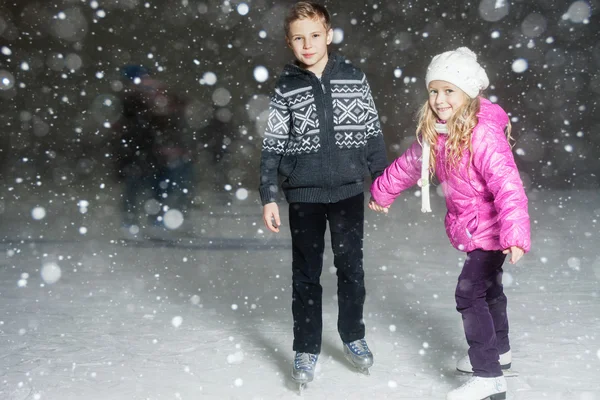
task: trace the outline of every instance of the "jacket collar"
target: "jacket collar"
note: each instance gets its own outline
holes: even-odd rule
[[[341,56],[334,53],[329,53],[328,60],[323,72],[322,77],[323,78],[327,77],[337,70],[341,64],[345,62],[345,59]],[[283,71],[283,74],[290,77],[295,76],[304,76],[308,77],[315,76],[315,74],[299,66],[296,60],[295,62],[286,64]]]

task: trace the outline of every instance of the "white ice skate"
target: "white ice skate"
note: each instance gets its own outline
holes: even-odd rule
[[[344,355],[357,370],[365,375],[369,375],[369,369],[373,364],[373,354],[369,349],[365,340],[364,339],[360,339],[349,343],[344,343]]]
[[[505,353],[499,355],[499,362],[503,373],[505,377],[511,377],[519,375],[517,372],[511,369],[512,360],[512,356],[511,349]],[[463,373],[467,373],[471,374],[473,371],[469,356],[465,356],[457,361],[456,368],[459,372]]]
[[[446,400],[482,400],[486,399],[493,400],[505,400],[506,398],[507,384],[504,376],[488,378],[475,376],[469,379],[465,384],[449,392],[446,397]]]
[[[292,378],[295,382],[299,384],[299,393],[302,394],[302,392],[305,388],[307,383],[311,382],[314,378],[315,369],[318,358],[318,354],[305,353],[301,352],[296,352],[292,370]]]

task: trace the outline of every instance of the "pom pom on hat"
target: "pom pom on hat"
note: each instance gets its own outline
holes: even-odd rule
[[[488,87],[489,81],[487,74],[477,61],[477,55],[467,47],[461,47],[455,50],[445,52],[434,57],[427,69],[426,78],[426,86],[428,87],[431,81],[439,80],[448,82],[458,87],[462,90],[471,98],[476,97],[480,92]]]

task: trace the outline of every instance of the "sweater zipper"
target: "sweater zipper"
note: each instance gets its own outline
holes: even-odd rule
[[[328,169],[327,167],[329,177],[327,187],[328,203],[332,203],[331,194],[332,171],[331,152],[331,145],[329,144],[330,136],[329,138],[328,123],[327,102],[325,96],[327,92],[323,82],[320,78],[319,81],[322,91],[323,96],[322,97],[323,106],[325,122],[325,126],[324,133],[327,137],[328,151]]]

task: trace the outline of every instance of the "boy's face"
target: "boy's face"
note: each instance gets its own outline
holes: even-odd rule
[[[288,45],[293,52],[296,58],[304,68],[320,76],[328,62],[328,50],[327,46],[331,43],[333,37],[333,33],[332,29],[327,30],[322,22],[318,19],[302,19],[294,21],[290,25],[287,40]]]
[[[467,101],[468,97],[465,92],[456,86],[448,82],[439,80],[435,80],[430,82],[428,87],[429,91],[429,104],[431,108],[437,116],[439,120],[446,121]]]

